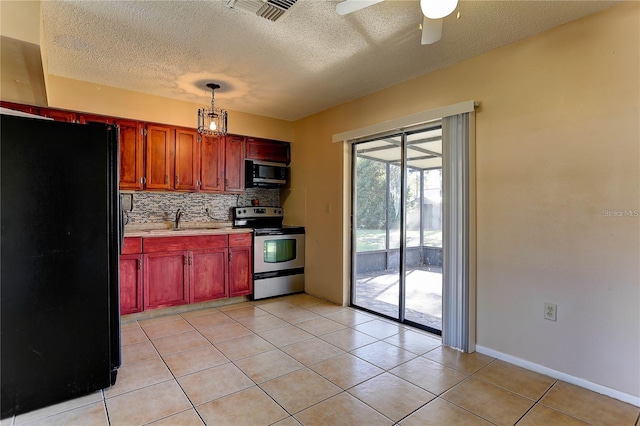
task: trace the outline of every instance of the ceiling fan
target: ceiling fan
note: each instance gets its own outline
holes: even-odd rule
[[[458,0],[420,0],[421,8],[423,15],[421,44],[433,44],[441,39],[442,33],[443,18],[452,13],[457,8]],[[378,3],[385,0],[344,0],[336,5],[336,12],[340,15],[345,15]]]

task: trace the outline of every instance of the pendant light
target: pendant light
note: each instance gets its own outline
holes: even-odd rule
[[[213,83],[208,83],[206,86],[211,89],[212,96],[211,99],[211,107],[209,108],[203,107],[198,110],[198,122],[197,129],[200,134],[219,136],[223,136],[227,134],[227,129],[228,115],[227,111],[220,108],[215,108],[215,90],[220,88],[220,85]]]

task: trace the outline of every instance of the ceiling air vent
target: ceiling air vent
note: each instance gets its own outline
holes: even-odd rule
[[[273,21],[275,21],[281,17],[289,8],[295,4],[297,0],[227,0],[226,5],[230,8],[238,9],[261,17]]]

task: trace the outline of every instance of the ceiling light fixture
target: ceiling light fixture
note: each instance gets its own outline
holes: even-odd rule
[[[420,4],[422,12],[427,18],[432,19],[440,19],[445,17],[452,13],[456,8],[458,4],[458,0],[420,0]]]
[[[206,86],[211,89],[211,105],[210,109],[205,107],[198,110],[198,124],[197,129],[200,134],[223,136],[227,134],[227,129],[228,115],[227,111],[220,108],[215,108],[215,90],[220,88],[220,85],[213,83],[208,83]]]

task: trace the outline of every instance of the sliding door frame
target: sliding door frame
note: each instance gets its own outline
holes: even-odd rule
[[[443,344],[467,352],[474,352],[476,343],[476,203],[475,178],[475,109],[477,105],[475,101],[466,101],[460,103],[417,113],[385,122],[332,135],[334,142],[363,142],[367,139],[372,140],[388,134],[407,133],[409,129],[425,125],[439,119],[445,120],[454,116],[464,117],[463,121],[457,121],[453,130],[454,135],[446,135],[443,125],[443,145],[449,142],[449,137],[463,137],[462,143],[458,142],[457,150],[464,153],[463,158],[443,158],[443,187],[445,162],[450,165],[456,162],[458,167],[455,173],[461,178],[455,180],[457,187],[447,189],[453,192],[448,195],[462,200],[454,210],[447,213],[450,219],[455,217],[458,224],[462,217],[463,224],[447,236],[443,235],[443,251],[447,239],[459,238],[461,243],[456,251],[456,259],[450,259],[448,275],[457,275],[455,282],[448,282],[450,278],[445,276],[445,270],[443,266],[443,321],[442,326]],[[356,240],[354,221],[356,203],[353,196],[356,155],[353,145],[349,151],[351,168],[351,192],[344,197],[353,198],[345,204],[351,206],[348,225],[343,228],[351,234],[351,247],[349,251],[350,281],[346,286],[349,292],[349,300],[353,306],[352,282],[355,276],[355,266]],[[400,247],[404,246],[404,238],[401,238]],[[406,183],[403,176],[403,192]],[[467,127],[462,129],[461,122]],[[463,235],[455,234],[463,231]]]

